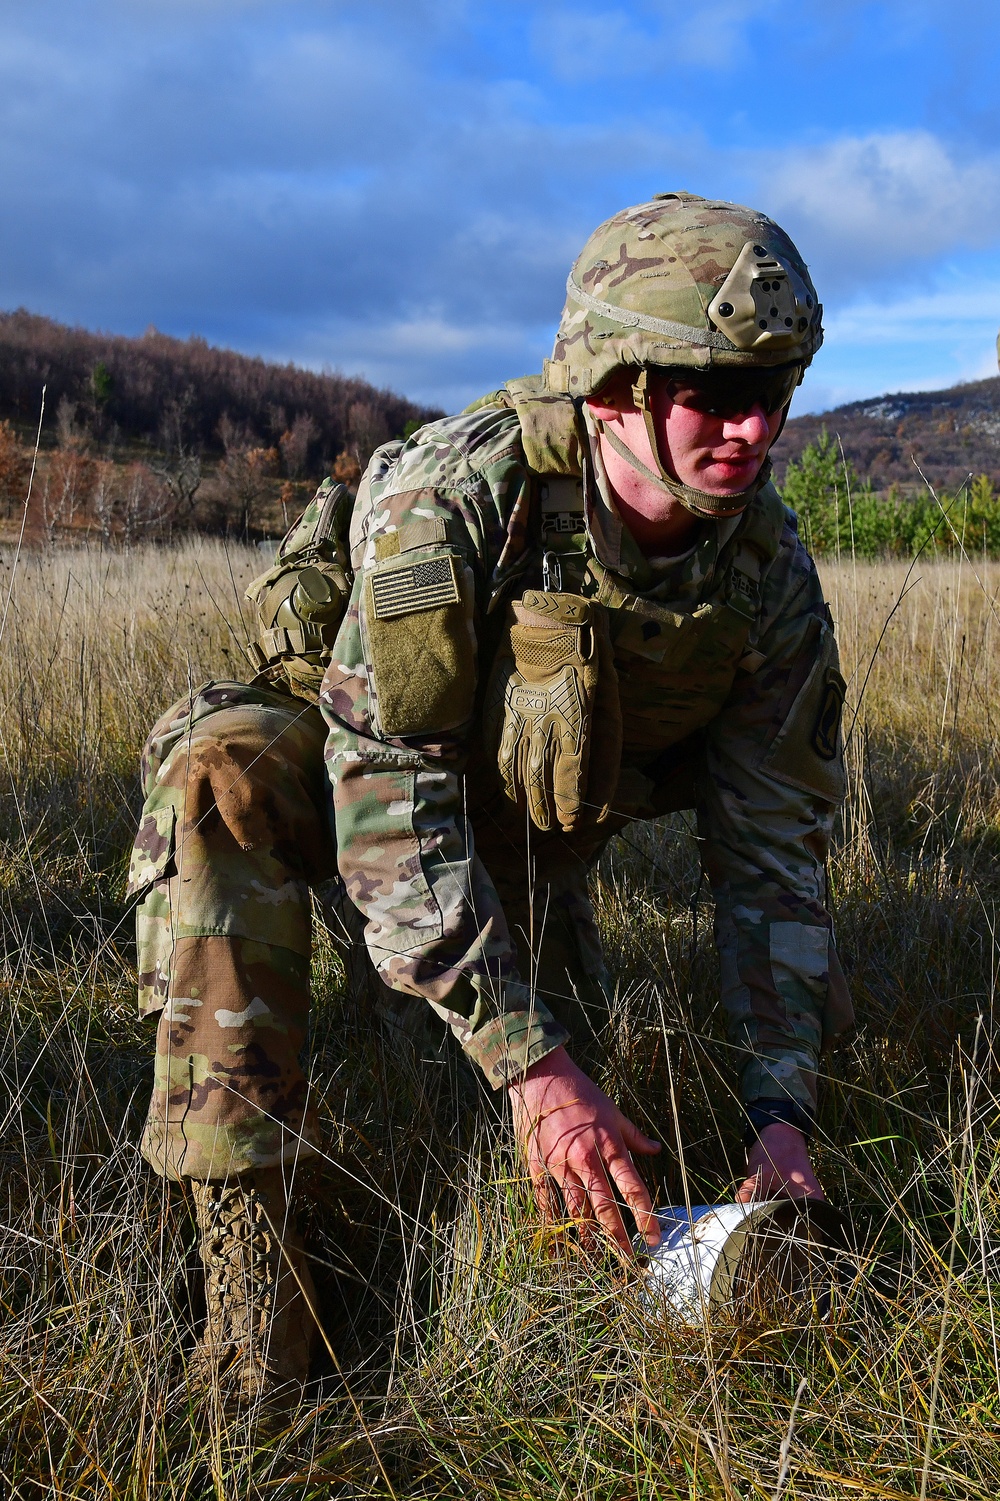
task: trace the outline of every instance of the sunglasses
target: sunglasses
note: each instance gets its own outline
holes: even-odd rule
[[[704,376],[688,375],[666,381],[666,390],[675,404],[709,415],[731,420],[744,415],[760,404],[767,415],[772,415],[788,404],[800,378],[803,366],[795,364],[770,370],[716,370]]]

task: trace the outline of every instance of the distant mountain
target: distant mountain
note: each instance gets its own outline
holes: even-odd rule
[[[883,491],[894,483],[907,490],[922,484],[913,463],[914,458],[935,489],[954,491],[968,475],[989,474],[995,486],[1000,486],[1000,378],[994,377],[933,392],[899,393],[847,404],[820,415],[791,418],[772,453],[779,485],[788,462],[799,457],[807,444],[825,430],[842,441],[844,452],[860,476],[870,479],[876,490]]]
[[[202,338],[176,339],[152,329],[136,338],[72,328],[21,309],[0,314],[0,420],[10,419],[24,435],[37,421],[42,384],[47,384],[46,411],[55,419],[60,407],[99,444],[138,445],[155,450],[174,447],[179,443],[208,457],[222,454],[227,445],[223,433],[241,432],[247,441],[271,446],[293,430],[309,443],[308,472],[322,472],[348,444],[364,458],[381,440],[402,434],[407,423],[422,422],[437,413],[357,378],[312,372],[290,364],[277,364],[212,346]],[[47,437],[55,440],[54,420],[46,421]]]
[[[11,420],[25,439],[33,436],[42,384],[47,384],[47,415],[43,446],[51,446],[75,428],[102,451],[203,456],[210,467],[236,446],[281,450],[283,472],[295,479],[327,472],[338,455],[348,453],[363,464],[375,445],[439,413],[356,378],[274,363],[216,347],[197,337],[181,340],[151,330],[135,338],[74,328],[22,310],[0,313],[0,422]],[[779,484],[788,465],[825,429],[840,440],[857,473],[883,492],[895,483],[907,491],[921,486],[913,458],[936,488],[954,490],[968,475],[985,473],[1000,488],[1000,377],[931,392],[904,392],[846,404],[823,414],[791,418],[773,452]]]

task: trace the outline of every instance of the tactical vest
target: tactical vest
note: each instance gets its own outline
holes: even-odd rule
[[[786,513],[774,488],[767,484],[749,505],[719,556],[708,595],[690,612],[633,592],[595,557],[585,521],[581,427],[572,399],[545,391],[538,376],[512,381],[467,410],[493,405],[516,410],[526,462],[533,479],[535,534],[529,546],[537,552],[515,568],[520,581],[536,575],[543,586],[595,599],[608,610],[623,717],[623,763],[644,770],[666,750],[691,736],[719,713],[740,667],[752,672],[761,659],[752,642],[761,607],[761,582],[776,555]],[[348,494],[327,481],[281,545],[275,565],[246,591],[258,614],[260,644],[256,654],[262,677],[286,676],[292,691],[314,702],[346,601],[349,577],[346,544]],[[395,459],[398,444],[379,452]]]
[[[512,382],[493,398],[517,409],[528,466],[536,476],[543,586],[592,597],[608,609],[623,718],[623,763],[643,770],[663,753],[709,723],[725,702],[739,668],[753,672],[763,659],[753,643],[760,614],[762,580],[775,559],[785,521],[785,509],[774,487],[766,485],[748,506],[717,560],[713,580],[703,600],[690,612],[630,591],[622,577],[611,572],[595,556],[586,527],[578,419],[572,402],[543,391],[537,377]]]

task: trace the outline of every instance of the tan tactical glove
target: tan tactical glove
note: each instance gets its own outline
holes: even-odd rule
[[[547,831],[559,825],[567,832],[606,818],[619,773],[622,729],[618,691],[606,613],[601,605],[570,594],[531,590],[509,607],[507,637],[496,656],[487,710],[487,737],[495,751],[501,780],[508,796],[528,811],[537,828]]]

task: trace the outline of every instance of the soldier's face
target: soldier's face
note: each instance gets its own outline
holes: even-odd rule
[[[740,493],[752,485],[781,426],[783,407],[769,414],[760,401],[744,412],[722,416],[683,403],[685,393],[673,381],[653,371],[647,393],[664,468],[682,483],[717,496]],[[632,398],[630,378],[622,375],[588,402],[597,417],[614,424],[623,443],[645,462],[652,460],[645,423]]]
[[[714,495],[725,496],[746,490],[756,478],[781,425],[782,410],[768,414],[759,401],[744,412],[729,416],[707,413],[673,399],[666,382],[652,381],[651,386],[651,408],[660,449],[665,465],[681,483]]]

